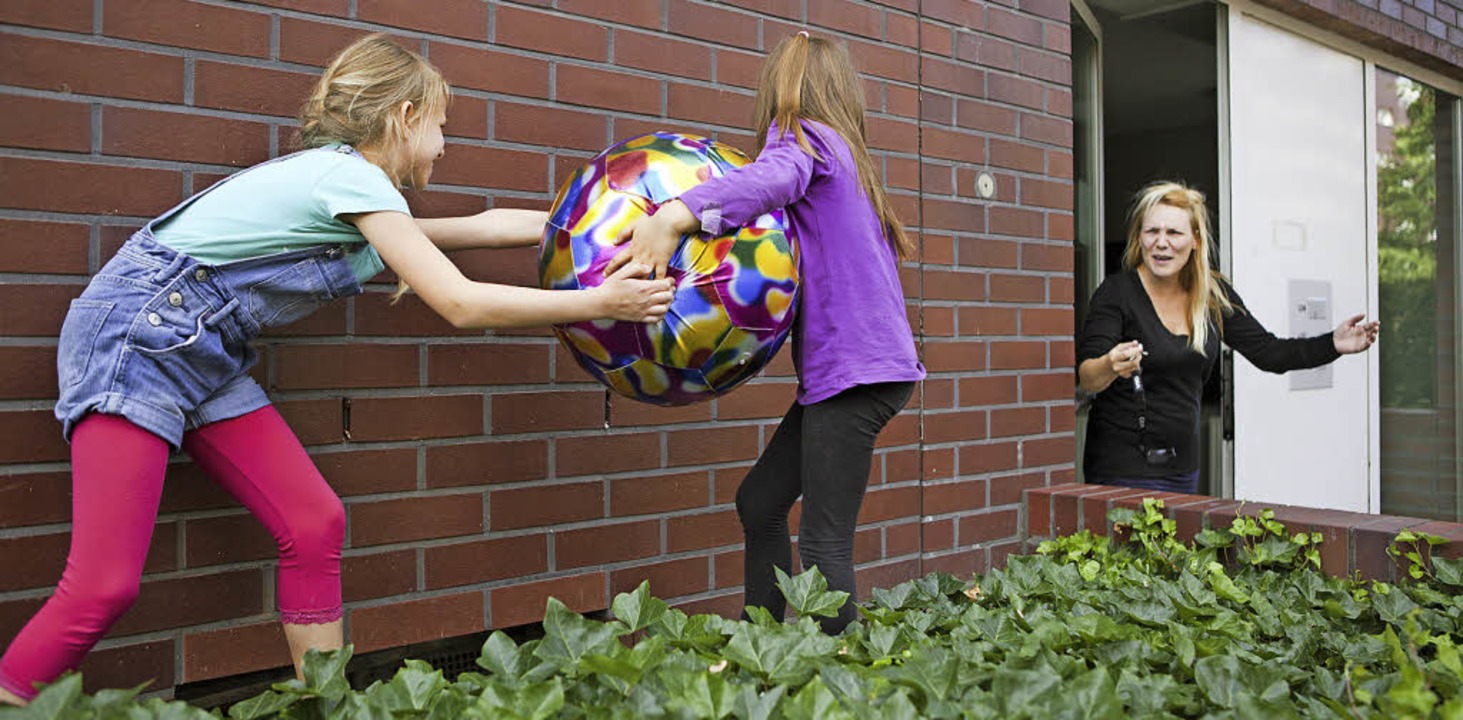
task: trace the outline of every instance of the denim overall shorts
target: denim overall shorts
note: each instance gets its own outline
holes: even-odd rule
[[[91,412],[119,415],[179,448],[186,430],[251,412],[270,404],[265,392],[248,373],[258,356],[250,344],[265,328],[287,324],[306,316],[329,300],[358,294],[363,290],[351,269],[345,245],[324,245],[217,264],[204,263],[155,241],[153,229],[224,183],[226,179],[164,213],[131,236],[72,303],[61,328],[58,345],[59,399],[54,410],[68,443],[78,422]],[[355,152],[346,146],[338,150],[315,149],[303,152]]]

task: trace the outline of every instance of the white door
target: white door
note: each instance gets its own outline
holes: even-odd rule
[[[1320,334],[1352,314],[1368,312],[1368,242],[1365,69],[1363,61],[1235,11],[1229,22],[1229,75],[1231,191],[1231,272],[1237,291],[1256,317],[1279,337]],[[1369,512],[1371,354],[1344,357],[1324,370],[1278,375],[1262,372],[1235,353],[1233,483],[1235,499]]]

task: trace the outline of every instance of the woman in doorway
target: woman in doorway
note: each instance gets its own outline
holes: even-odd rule
[[[1257,321],[1225,278],[1211,268],[1212,238],[1203,194],[1176,182],[1156,182],[1140,191],[1130,214],[1123,272],[1107,277],[1094,294],[1078,345],[1079,388],[1094,396],[1087,428],[1083,468],[1088,482],[1191,494],[1198,490],[1200,397],[1203,384],[1213,369],[1221,339],[1263,371],[1278,373],[1326,365],[1342,355],[1366,351],[1377,339],[1379,323],[1363,323],[1364,315],[1352,316],[1327,335],[1296,339],[1278,339]]]

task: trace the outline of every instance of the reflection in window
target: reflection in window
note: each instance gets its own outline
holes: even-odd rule
[[[1409,78],[1377,69],[1378,278],[1382,334],[1377,350],[1380,354],[1381,446],[1381,511],[1386,514],[1454,520],[1460,519],[1460,477],[1458,471],[1458,353],[1459,327],[1457,198],[1459,175],[1456,151],[1458,100]]]

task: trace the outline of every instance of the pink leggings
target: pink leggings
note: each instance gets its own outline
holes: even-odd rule
[[[119,416],[92,414],[74,429],[71,450],[73,470],[73,525],[70,552],[57,591],[14,639],[0,661],[0,686],[27,700],[36,694],[33,683],[52,681],[74,667],[135,601],[158,510],[169,452],[167,442]],[[206,425],[184,435],[183,448],[204,471],[264,523],[279,545],[278,604],[284,624],[319,624],[341,618],[340,558],[345,526],[344,507],[273,406],[266,407],[240,417]]]

